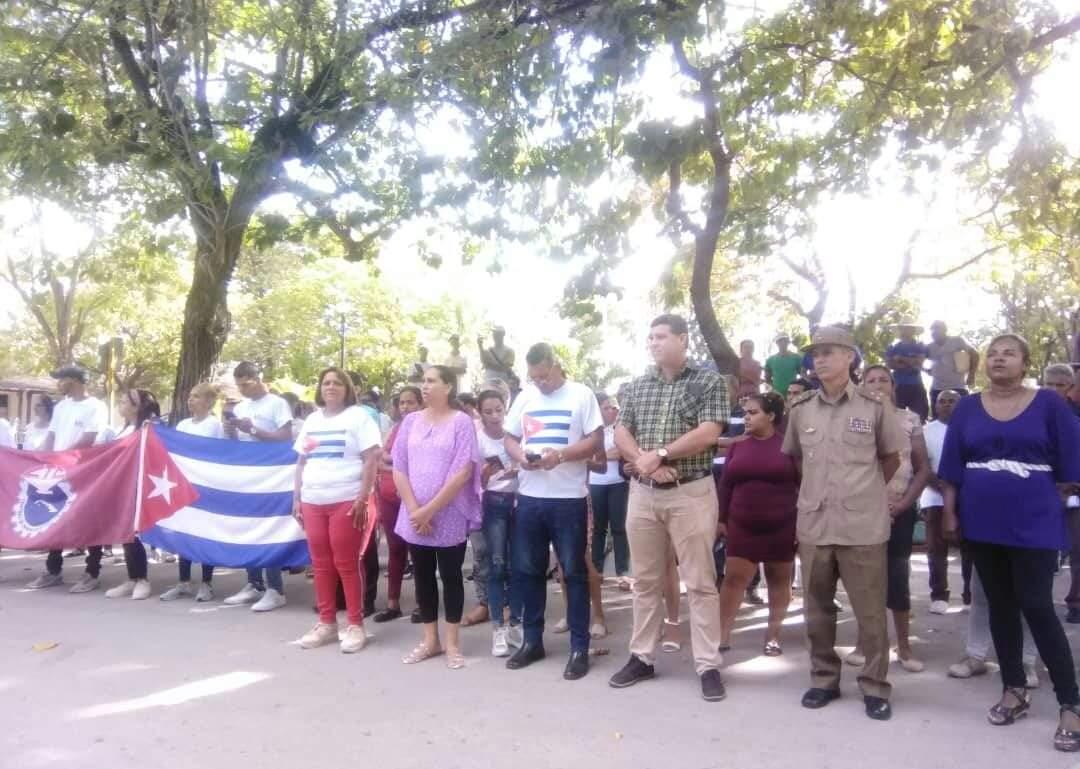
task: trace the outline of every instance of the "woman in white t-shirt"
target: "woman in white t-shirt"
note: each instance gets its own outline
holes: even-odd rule
[[[35,401],[33,408],[33,417],[26,429],[22,443],[22,449],[28,451],[42,451],[48,434],[54,406],[54,401],[48,396],[42,396]]]
[[[483,463],[481,477],[483,486],[481,531],[488,560],[486,596],[489,613],[493,624],[492,655],[498,657],[509,656],[509,646],[520,647],[523,639],[521,624],[522,603],[511,577],[512,573],[510,539],[516,492],[518,488],[518,470],[505,448],[503,423],[506,409],[502,394],[493,390],[486,390],[480,394],[478,402],[480,421],[477,427],[477,437]]]
[[[156,398],[150,391],[139,389],[132,389],[121,394],[118,405],[118,410],[125,423],[119,431],[106,430],[98,436],[101,443],[120,439],[139,429],[146,421],[160,418],[160,407]],[[148,565],[146,548],[136,535],[132,541],[123,545],[128,580],[118,586],[106,591],[105,598],[131,598],[135,600],[144,600],[150,596],[152,591],[148,578]]]
[[[192,416],[181,421],[175,429],[180,432],[212,439],[225,439],[224,429],[220,421],[211,414],[219,391],[210,383],[199,383],[192,388],[187,401],[189,411]],[[212,580],[214,565],[204,563],[201,567],[202,580],[197,590],[191,584],[192,561],[180,555],[179,562],[179,583],[158,596],[161,601],[171,601],[194,595],[196,602],[208,602],[213,600]]]
[[[297,467],[294,514],[306,532],[313,566],[319,623],[299,640],[302,648],[314,648],[339,641],[342,653],[360,652],[367,640],[363,625],[363,582],[358,566],[366,532],[370,533],[368,504],[375,478],[381,437],[378,425],[358,404],[350,376],[333,366],[320,373],[315,403],[321,407],[307,418],[294,446],[300,457]],[[348,622],[344,635],[338,636],[336,595],[339,578],[344,589]]]

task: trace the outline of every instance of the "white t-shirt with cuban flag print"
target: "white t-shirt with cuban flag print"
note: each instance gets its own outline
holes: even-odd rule
[[[586,386],[573,382],[565,382],[558,390],[550,394],[544,394],[535,386],[528,386],[514,401],[504,423],[505,431],[521,439],[524,450],[528,453],[542,454],[544,449],[564,449],[603,427],[602,416],[594,393]],[[574,462],[564,462],[550,471],[522,469],[519,473],[519,494],[539,498],[578,499],[587,496],[588,471],[586,460]]]
[[[301,501],[309,504],[324,505],[355,501],[360,494],[363,464],[360,456],[367,449],[381,445],[380,428],[362,407],[351,406],[333,416],[327,416],[322,409],[317,410],[306,419],[293,447],[306,460],[301,477]]]

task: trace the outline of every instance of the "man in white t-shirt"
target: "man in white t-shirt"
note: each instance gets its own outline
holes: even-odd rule
[[[949,420],[962,395],[955,390],[947,389],[939,392],[933,405],[938,418],[928,422],[924,429],[924,438],[926,443],[932,475],[920,498],[920,506],[926,522],[927,552],[931,596],[930,613],[943,614],[947,612],[949,599],[948,574],[948,544],[944,537],[942,527],[943,498],[937,473]],[[965,604],[970,602],[966,578],[965,583]]]
[[[107,410],[103,402],[86,393],[87,375],[85,369],[70,364],[52,372],[53,378],[57,379],[59,391],[64,397],[55,405],[42,451],[62,451],[93,446],[99,433],[106,429],[108,421]],[[69,590],[73,593],[83,593],[93,591],[98,585],[102,548],[99,544],[88,548],[85,573]],[[28,589],[40,589],[63,584],[62,575],[63,556],[60,550],[49,551],[46,563],[46,572],[27,585]]]
[[[512,542],[514,578],[520,582],[523,605],[524,642],[507,663],[508,669],[521,669],[545,657],[543,638],[549,544],[553,544],[566,581],[568,623],[571,635],[571,652],[564,673],[565,680],[578,680],[588,672],[589,626],[590,610],[586,561],[587,521],[587,461],[602,448],[603,421],[594,393],[583,385],[567,381],[550,345],[543,343],[532,346],[526,357],[531,383],[515,400],[505,421],[505,447],[512,460],[520,466],[518,505],[513,524]]]
[[[236,386],[244,398],[229,410],[224,411],[224,426],[226,437],[246,441],[292,441],[292,411],[285,399],[269,392],[256,365],[245,361],[235,367],[233,374]],[[265,581],[262,568],[247,569],[247,584],[237,593],[225,599],[224,603],[228,605],[252,604],[252,610],[258,612],[271,611],[286,605],[281,568],[269,568],[265,570]]]

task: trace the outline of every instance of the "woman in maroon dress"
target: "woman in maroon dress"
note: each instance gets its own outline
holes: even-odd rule
[[[730,647],[730,637],[735,617],[747,586],[757,570],[759,563],[763,563],[768,591],[769,617],[764,652],[768,657],[782,654],[781,630],[791,597],[791,585],[796,544],[796,506],[800,478],[795,460],[781,452],[783,434],[777,429],[784,416],[784,400],[778,393],[753,394],[744,402],[746,438],[729,446],[720,486],[718,536],[726,538],[726,572],[720,592],[721,629],[722,649]]]

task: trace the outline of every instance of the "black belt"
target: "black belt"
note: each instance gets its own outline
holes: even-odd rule
[[[647,479],[637,478],[638,482],[653,489],[664,490],[675,488],[681,485],[703,479],[711,476],[711,471],[698,471],[679,478],[675,481],[662,483]]]

